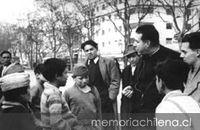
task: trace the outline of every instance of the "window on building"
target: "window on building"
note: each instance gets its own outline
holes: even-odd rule
[[[166,29],[172,29],[172,23],[166,23]]]
[[[105,20],[104,16],[102,16],[102,22],[106,21]]]
[[[121,4],[122,2],[122,0],[118,0],[118,3]]]
[[[105,43],[103,41],[102,43],[102,47],[105,47]]]
[[[90,16],[90,11],[87,11],[86,14],[88,16]]]
[[[102,10],[105,10],[105,5],[103,3],[102,8]]]
[[[172,38],[166,38],[166,44],[172,44]]]
[[[105,33],[104,29],[103,31],[102,29],[102,35],[106,34]]]
[[[99,19],[97,17],[96,21],[96,25],[100,24],[99,23]]]
[[[189,17],[191,14],[191,9],[187,9],[186,12],[187,10],[187,16]]]
[[[136,12],[136,8],[131,8],[129,11],[130,15],[133,14],[137,13]]]
[[[117,28],[115,26],[115,32],[117,32]]]
[[[122,12],[119,12],[119,16],[122,17]]]
[[[122,31],[122,26],[119,26],[119,30]]]
[[[99,11],[99,7],[97,5],[96,9],[97,13]]]
[[[113,0],[113,5],[116,6],[117,4],[117,0],[115,0],[114,2]]]
[[[186,29],[189,30],[191,29],[191,24],[186,24]]]
[[[150,7],[144,7],[140,9],[140,12],[144,14],[148,12],[148,14],[152,14],[154,10],[153,7],[149,6]]]
[[[171,15],[172,14],[172,10],[169,8],[166,9],[166,14],[169,15]]]
[[[97,29],[96,34],[97,37],[99,33],[99,32]]]
[[[118,18],[118,14],[115,14],[114,17],[114,19],[117,19]]]

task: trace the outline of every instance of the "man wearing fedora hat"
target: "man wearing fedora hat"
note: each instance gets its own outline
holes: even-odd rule
[[[128,61],[129,65],[126,66],[122,72],[122,100],[121,98],[122,103],[121,107],[121,111],[122,115],[124,113],[132,113],[133,106],[132,103],[133,103],[131,99],[135,97],[132,96],[133,92],[132,87],[134,83],[134,73],[135,67],[139,59],[139,55],[137,53],[135,49],[135,46],[131,45],[128,46],[128,50],[127,53],[123,56],[128,59]]]
[[[120,85],[120,74],[115,61],[114,59],[102,57],[103,56],[98,55],[98,47],[97,43],[92,40],[89,40],[81,44],[81,49],[83,49],[87,57],[86,63],[85,63],[88,68],[89,72],[89,84],[96,86],[96,87],[99,92],[101,100],[102,116],[104,119],[110,117],[114,117],[114,113],[117,113],[117,107],[116,103]]]

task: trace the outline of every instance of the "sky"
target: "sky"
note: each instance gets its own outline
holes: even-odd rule
[[[16,23],[17,21],[17,19],[23,18],[27,13],[33,11],[35,9],[34,6],[34,0],[0,0],[0,22],[12,23]]]

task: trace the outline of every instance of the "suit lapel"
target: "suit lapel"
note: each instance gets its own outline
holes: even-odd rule
[[[106,61],[101,57],[99,57],[99,67],[103,80],[106,81],[106,76],[105,78],[106,72],[106,64],[104,62]]]
[[[196,77],[188,77],[192,79],[188,79],[185,90],[184,89],[184,93],[189,94],[187,95],[191,95],[197,88],[198,87],[197,84],[200,80],[199,78],[200,76],[200,71],[194,76]]]

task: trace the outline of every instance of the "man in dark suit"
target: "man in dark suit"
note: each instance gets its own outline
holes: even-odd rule
[[[155,27],[152,25],[142,25],[144,26],[139,26],[136,30],[136,34],[135,38],[136,42],[136,50],[141,57],[136,67],[135,73],[136,79],[135,84],[133,88],[134,91],[135,89],[135,94],[133,91],[133,94],[141,95],[140,96],[139,100],[135,101],[134,100],[135,106],[135,113],[154,113],[156,107],[160,102],[163,96],[159,94],[156,87],[154,66],[158,63],[163,61],[167,59],[179,60],[183,62],[181,58],[178,56],[181,55],[177,52],[160,45],[159,40],[159,34]],[[184,69],[186,75],[189,69],[185,70]]]

